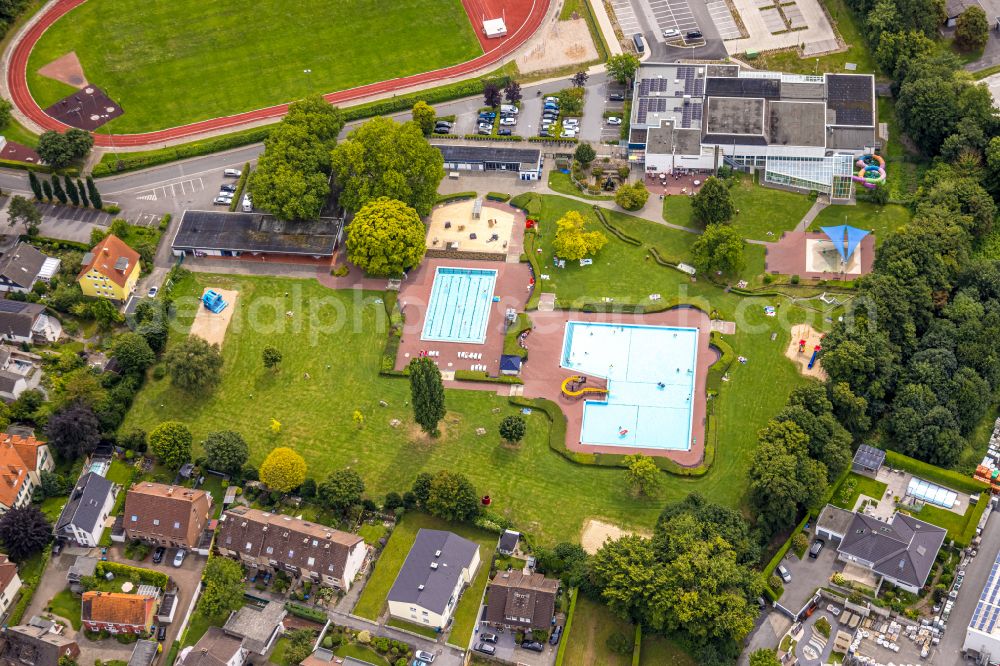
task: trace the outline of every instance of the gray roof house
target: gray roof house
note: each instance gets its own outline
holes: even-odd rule
[[[4,339],[19,343],[24,342],[54,342],[62,335],[62,328],[58,319],[45,315],[45,306],[35,303],[24,302],[5,299],[0,299],[0,340]]]
[[[886,581],[915,594],[925,583],[946,536],[946,530],[919,520],[905,513],[897,512],[888,523],[866,515],[856,513],[841,542],[838,551],[841,560],[869,569]]]
[[[866,444],[861,444],[856,452],[852,461],[852,471],[869,476],[874,478],[884,463],[886,456],[885,451]]]
[[[57,272],[60,263],[58,259],[49,258],[31,245],[21,242],[0,257],[0,291],[12,291],[24,293],[28,292],[39,279],[48,280]]]
[[[89,472],[80,477],[54,527],[55,538],[67,539],[82,547],[95,547],[113,507],[116,494],[115,484],[95,472]]]
[[[248,652],[240,639],[226,634],[220,627],[210,627],[195,645],[182,651],[177,662],[180,666],[240,666],[247,660]]]
[[[471,583],[480,563],[479,547],[476,543],[450,532],[438,530],[420,529],[401,569],[388,595],[389,612],[392,616],[440,630],[447,626],[463,588]]]
[[[843,539],[850,527],[854,519],[854,513],[850,511],[828,504],[827,504],[819,514],[816,525],[816,534],[819,538],[839,541]]]
[[[242,640],[243,647],[252,652],[262,655],[266,653],[284,630],[283,621],[287,613],[281,603],[274,602],[267,602],[266,606],[260,607],[249,605],[231,613],[222,630],[228,635]]]

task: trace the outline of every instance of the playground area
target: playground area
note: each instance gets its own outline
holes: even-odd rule
[[[516,216],[513,210],[508,207],[501,208],[479,197],[441,205],[434,208],[429,216],[426,241],[428,249],[432,251],[453,251],[500,254],[506,254],[510,243]]]
[[[826,373],[822,368],[819,356],[823,335],[808,324],[799,324],[792,327],[790,340],[784,355],[795,364],[801,374],[821,380],[826,380]]]
[[[807,238],[805,242],[806,246],[806,273],[841,273],[846,275],[857,276],[861,274],[862,266],[862,250],[855,251],[845,263],[834,245],[828,238]]]
[[[875,255],[875,237],[871,233],[864,236],[847,256],[845,260],[834,243],[826,233],[793,231],[784,233],[778,242],[767,245],[765,259],[765,269],[768,274],[798,275],[803,278],[820,279],[830,279],[840,277],[855,278],[872,272]]]
[[[239,291],[214,288],[207,288],[203,291],[202,298],[190,329],[190,335],[197,336],[212,344],[217,344],[222,347],[228,327],[233,316],[237,299],[239,295]],[[205,300],[211,291],[215,293],[221,300],[209,298],[217,312],[209,308]]]

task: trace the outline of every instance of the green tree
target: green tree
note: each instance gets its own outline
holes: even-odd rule
[[[84,130],[76,128],[69,128],[63,136],[73,160],[78,160],[84,158],[90,151],[93,146],[94,142],[93,136],[88,132]]]
[[[422,472],[417,474],[413,484],[411,490],[419,506],[425,507],[430,495],[430,489],[434,476],[427,472]]]
[[[376,117],[351,132],[346,140],[334,149],[332,158],[334,178],[341,189],[340,204],[352,212],[360,211],[365,204],[374,199],[385,197],[398,200],[414,208],[420,216],[428,215],[437,199],[437,189],[444,176],[442,153],[427,142],[418,126],[413,123],[398,124],[389,118]]]
[[[557,230],[553,245],[553,249],[558,257],[568,260],[577,260],[597,253],[607,242],[607,238],[601,231],[585,231],[585,220],[579,212],[571,210],[556,222]]]
[[[270,452],[259,468],[259,479],[271,490],[283,493],[290,492],[302,485],[306,477],[307,467],[306,463],[302,456],[288,447],[277,447]]]
[[[588,142],[580,142],[577,146],[574,152],[574,158],[585,167],[589,165],[596,157],[596,151]]]
[[[249,448],[244,438],[240,433],[230,430],[209,433],[203,443],[203,447],[206,455],[206,465],[209,469],[234,476],[238,475],[249,458]]]
[[[499,433],[504,440],[509,444],[513,444],[521,441],[526,433],[526,421],[521,415],[507,415],[501,422],[499,428]]]
[[[262,360],[265,367],[276,372],[283,358],[282,352],[275,347],[268,345],[263,348],[262,353]]]
[[[49,130],[40,135],[37,144],[36,151],[44,162],[55,169],[62,169],[69,165],[73,159],[72,151],[69,144],[64,135],[53,130]]]
[[[960,50],[968,52],[981,50],[985,46],[989,36],[989,25],[985,11],[979,5],[973,5],[965,9],[959,16],[956,22],[955,37],[955,44]]]
[[[772,649],[761,648],[750,654],[749,661],[750,666],[781,666],[781,662],[777,658],[776,652]]]
[[[86,179],[88,197],[93,208],[100,211],[103,208],[101,196],[91,175],[88,175]]]
[[[745,242],[738,232],[729,225],[717,223],[713,223],[708,225],[692,246],[691,250],[694,266],[700,271],[707,274],[718,272],[725,274],[737,274],[744,268],[745,264],[744,252]]]
[[[79,194],[72,179],[67,175],[65,175],[63,181],[65,190],[70,201],[75,206],[79,205],[80,201]]]
[[[500,86],[495,82],[489,81],[484,84],[484,88],[483,92],[485,105],[494,108],[494,109],[500,106],[502,102],[502,94]]]
[[[175,387],[188,391],[203,394],[220,382],[223,362],[219,344],[210,344],[198,336],[190,336],[169,348],[164,357],[172,383]]]
[[[80,201],[80,202],[83,207],[87,207],[91,204],[89,202],[86,188],[83,182],[80,178],[77,178],[76,183],[76,187]]]
[[[288,641],[283,657],[284,663],[279,666],[296,666],[306,659],[313,652],[313,644],[315,640],[315,635],[313,629],[300,629],[288,632],[284,638]]]
[[[53,195],[54,193],[55,198],[59,200],[61,204],[66,204],[68,200],[66,193],[63,189],[58,175],[53,175],[51,180]]]
[[[184,424],[177,421],[166,421],[153,428],[148,435],[148,446],[151,453],[159,459],[161,463],[170,469],[177,470],[185,463],[190,461],[193,438],[191,432]]]
[[[823,464],[810,458],[808,454],[808,437],[796,423],[788,421],[779,423],[773,421],[759,433],[760,445],[748,471],[750,501],[757,514],[760,524],[770,532],[788,528],[795,523],[800,511],[814,504],[825,495],[827,484],[827,470]]]
[[[439,435],[438,423],[443,419],[446,411],[445,402],[445,395],[439,368],[430,358],[424,357],[411,359],[408,367],[412,403],[415,420],[425,432],[434,437]]]
[[[145,338],[151,349],[156,353],[162,352],[166,348],[167,334],[168,304],[162,297],[154,299],[142,299],[136,308],[132,324],[134,330]]]
[[[118,362],[123,371],[143,373],[156,359],[155,354],[144,337],[135,332],[128,332],[117,335],[112,344],[112,355]]]
[[[48,180],[42,180],[41,184],[44,196],[47,202],[51,203],[53,200],[53,195],[51,185]]]
[[[412,108],[412,119],[420,128],[425,136],[429,136],[434,130],[436,119],[436,114],[435,109],[424,101],[417,101]]]
[[[9,123],[11,119],[13,106],[12,103],[6,100],[0,100],[0,129],[5,128]]]
[[[900,79],[905,73],[911,62],[931,55],[935,52],[936,44],[930,37],[918,31],[913,30],[906,32],[883,33],[875,52],[875,59],[881,69],[895,79]]]
[[[710,224],[728,222],[736,213],[730,192],[725,183],[714,176],[710,176],[705,180],[700,190],[692,199],[692,211],[695,219],[706,227]]]
[[[29,184],[36,200],[40,202],[43,200],[43,191],[39,179],[33,171],[29,171],[28,174],[29,180]]]
[[[0,542],[3,546],[7,555],[15,562],[20,563],[44,549],[51,539],[52,527],[38,507],[34,505],[12,508],[0,516]]]
[[[242,607],[244,598],[243,573],[241,565],[234,560],[219,556],[209,558],[202,577],[204,585],[199,602],[199,611],[207,616],[219,616]]]
[[[348,227],[346,242],[348,259],[368,274],[382,277],[397,276],[422,262],[426,249],[426,228],[415,210],[403,202],[383,197],[369,201],[360,209]]]
[[[609,76],[619,83],[627,85],[633,80],[640,64],[639,58],[635,55],[630,53],[624,53],[619,55],[614,55],[609,58],[606,64],[606,70]]]
[[[436,516],[449,521],[470,521],[477,516],[480,510],[480,500],[472,483],[461,473],[442,470],[437,473],[431,482],[426,507],[429,513]]]
[[[318,485],[317,494],[320,501],[324,506],[338,513],[343,515],[353,506],[361,503],[365,489],[365,485],[359,474],[353,470],[344,468],[330,474],[327,479]]]
[[[14,195],[11,199],[8,208],[8,217],[10,226],[14,227],[22,224],[28,237],[37,235],[39,226],[42,220],[41,213],[32,201],[19,195]]]
[[[100,425],[92,407],[81,402],[74,402],[63,406],[50,415],[45,426],[45,432],[50,448],[61,462],[69,463],[79,458],[83,458],[93,452],[100,441]],[[33,391],[25,391],[14,405],[12,414],[15,418],[26,417],[30,418],[40,408],[44,398],[39,399],[39,394]]]
[[[518,82],[511,80],[504,89],[504,94],[507,101],[510,104],[516,105],[521,101],[522,97],[521,87]]]
[[[618,189],[615,195],[615,203],[626,210],[631,211],[635,211],[641,209],[646,203],[649,197],[649,193],[642,181],[637,181],[631,184],[626,183],[621,185]]]
[[[661,478],[661,471],[651,457],[638,454],[625,456],[623,462],[627,466],[625,475],[627,483],[630,489],[642,495],[650,496],[656,493],[660,486]]]

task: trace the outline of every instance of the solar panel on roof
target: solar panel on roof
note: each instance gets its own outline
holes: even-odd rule
[[[21,302],[4,299],[0,299],[0,312],[5,312],[9,313],[20,312],[24,308],[24,304]]]

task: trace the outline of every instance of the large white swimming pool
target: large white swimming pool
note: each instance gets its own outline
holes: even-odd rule
[[[497,270],[437,267],[421,336],[422,340],[471,343],[484,343],[497,274]]]
[[[677,450],[689,450],[692,445],[692,422],[695,385],[698,333],[697,328],[610,324],[569,321],[566,327],[561,364],[565,369],[607,379],[608,392],[605,400],[589,400],[585,403],[581,433],[581,444]]]

